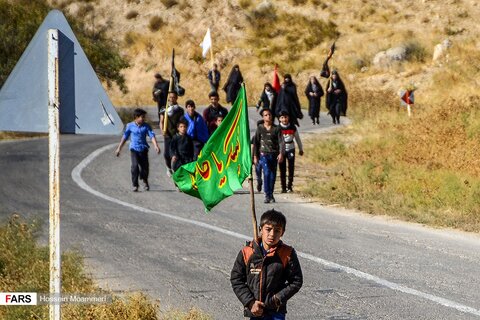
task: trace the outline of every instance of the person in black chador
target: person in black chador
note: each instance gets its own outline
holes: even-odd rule
[[[158,110],[158,114],[160,114],[160,110],[166,106],[169,87],[169,82],[162,77],[158,72],[154,76],[156,80],[153,87],[152,92],[153,100],[158,103],[157,104]]]
[[[326,98],[326,105],[332,117],[333,124],[340,124],[340,115],[345,116],[347,108],[348,96],[343,82],[340,78],[337,71],[334,70],[328,83],[326,89],[327,93]]]
[[[233,103],[235,100],[237,96],[243,82],[243,77],[238,65],[234,65],[227,79],[227,82],[224,84],[223,89],[226,93],[226,99],[227,103]]]
[[[218,68],[217,64],[213,64],[213,68],[208,72],[208,77],[211,90],[211,92],[217,92],[218,90],[221,78],[221,75],[219,71],[218,72]]]
[[[285,111],[289,114],[289,118],[291,122],[297,126],[299,126],[298,119],[302,119],[303,115],[298,97],[296,84],[293,82],[290,74],[284,74],[284,81],[282,84],[280,92],[278,96],[277,103],[275,110],[275,116],[279,117],[281,112]]]
[[[277,94],[270,83],[266,82],[264,85],[264,89],[256,106],[257,110],[262,110],[266,108],[271,110],[274,115],[276,114],[275,110],[277,98]]]
[[[313,124],[319,124],[319,118],[321,98],[324,94],[324,92],[319,82],[315,76],[311,76],[309,80],[308,84],[305,90],[305,94],[309,101],[309,107],[308,112]]]

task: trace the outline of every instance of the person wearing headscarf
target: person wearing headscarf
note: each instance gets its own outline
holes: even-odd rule
[[[233,103],[235,100],[237,96],[243,82],[243,77],[238,65],[234,65],[227,79],[227,82],[224,84],[223,89],[226,93],[226,99],[227,103]]]
[[[321,98],[324,94],[324,92],[319,82],[315,76],[311,76],[309,80],[308,84],[305,90],[305,95],[307,96],[309,103],[308,113],[314,125],[319,123],[319,118]]]
[[[284,82],[282,83],[280,92],[278,96],[277,103],[275,110],[275,116],[279,117],[281,112],[284,111],[288,113],[291,122],[298,126],[299,125],[298,119],[302,119],[303,115],[297,92],[297,88],[296,84],[292,80],[291,74],[284,74]]]
[[[277,94],[270,83],[266,82],[264,85],[264,89],[256,106],[257,110],[262,110],[266,108],[270,109],[275,116],[275,110],[277,98]]]
[[[326,98],[326,105],[332,117],[333,124],[340,124],[340,115],[345,116],[346,114],[348,99],[348,95],[344,84],[336,70],[334,70],[328,83],[326,89],[327,93]]]

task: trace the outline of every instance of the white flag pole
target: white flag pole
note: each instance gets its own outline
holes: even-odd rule
[[[213,69],[214,65],[214,60],[213,47],[213,43],[211,38],[210,27],[207,32],[208,32],[210,41],[210,51],[211,59],[212,77],[214,83],[216,81],[216,77],[215,73]]]
[[[49,29],[47,34],[48,38],[48,111],[49,169],[49,235],[50,269],[50,295],[60,296],[61,291],[61,266],[60,243],[60,189],[59,160],[60,155],[59,110],[59,79],[58,46],[58,29]],[[50,320],[60,320],[60,316],[61,312],[59,303],[49,305],[49,312]]]

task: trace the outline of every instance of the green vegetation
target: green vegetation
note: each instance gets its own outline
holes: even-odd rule
[[[161,0],[162,4],[168,9],[178,4],[179,3],[175,0]]]
[[[266,64],[279,63],[286,72],[302,69],[306,67],[310,67],[312,63],[305,54],[327,40],[336,39],[339,35],[336,24],[331,21],[325,22],[322,20],[310,18],[300,14],[287,12],[277,12],[277,9],[272,5],[264,5],[252,10],[247,16],[250,27],[248,41],[249,46],[252,46],[258,59],[258,65],[262,66]]]
[[[138,11],[134,10],[130,10],[126,15],[126,19],[135,19],[139,15]]]
[[[164,24],[164,23],[163,19],[159,16],[153,16],[149,21],[149,27],[150,31],[154,32],[160,30],[160,29]]]
[[[49,255],[47,247],[41,247],[36,244],[35,235],[39,225],[35,223],[27,223],[14,213],[6,225],[0,226],[0,292],[30,292],[49,293]],[[134,293],[123,297],[113,296],[112,304],[98,304],[94,305],[80,304],[66,304],[62,306],[62,319],[66,320],[91,319],[105,319],[125,320],[134,319],[151,320],[164,319],[187,320],[206,320],[211,318],[200,311],[193,309],[188,312],[171,311],[159,317],[157,313],[158,305],[149,300],[146,296],[140,293]],[[62,256],[62,292],[67,293],[94,294],[112,294],[111,292],[103,291],[95,286],[92,279],[86,274],[82,258],[78,253],[64,252]],[[38,305],[36,306],[0,306],[0,318],[6,320],[29,319],[48,319],[48,305]]]
[[[2,86],[8,76],[13,69],[18,60],[42,22],[52,8],[48,5],[46,0],[20,0],[16,1],[0,0],[0,37],[2,40],[0,44],[0,86]],[[66,15],[68,21],[97,74],[101,80],[106,82],[109,87],[115,82],[124,93],[128,91],[121,70],[129,66],[128,62],[124,57],[120,55],[119,49],[106,35],[105,29],[100,28],[93,30],[87,29],[83,21],[68,15]],[[89,5],[82,8],[82,10],[93,10],[93,6]]]
[[[463,99],[452,99],[423,108],[414,106],[414,116],[409,120],[404,109],[400,110],[398,98],[384,92],[352,88],[349,95],[355,110],[349,110],[356,123],[351,127],[333,135],[306,149],[307,165],[317,172],[314,174],[310,171],[302,191],[306,194],[328,203],[337,203],[373,214],[385,214],[408,220],[435,226],[459,228],[468,231],[480,232],[480,168],[477,163],[480,158],[480,122],[477,117],[480,113],[480,96],[473,96]]]

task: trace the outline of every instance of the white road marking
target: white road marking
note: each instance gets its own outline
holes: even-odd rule
[[[81,174],[84,169],[99,155],[107,150],[116,146],[118,144],[111,144],[96,150],[79,163],[72,171],[71,177],[77,185],[86,191],[100,198],[141,212],[159,215],[166,218],[190,224],[204,228],[237,238],[250,241],[251,237],[225,229],[197,221],[176,216],[161,212],[148,209],[116,199],[93,189],[82,179]],[[400,285],[378,277],[349,267],[340,265],[330,261],[305,253],[296,251],[298,256],[309,260],[330,268],[334,268],[353,275],[359,278],[368,280],[393,290],[416,296],[459,311],[473,315],[480,316],[480,310],[457,303],[457,302],[426,293],[404,286]]]

